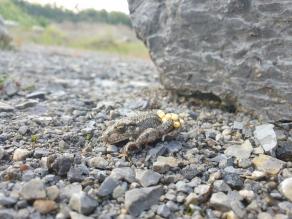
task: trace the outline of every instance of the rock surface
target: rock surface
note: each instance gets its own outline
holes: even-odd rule
[[[244,0],[218,1],[215,6],[212,0],[202,1],[184,0],[186,1],[128,0],[131,18],[138,37],[142,39],[150,50],[150,54],[160,73],[161,81],[165,87],[186,94],[193,94],[202,97],[224,100],[227,104],[255,112],[273,120],[292,119],[292,85],[292,79],[290,58],[292,49],[290,23],[292,4],[288,1],[258,1]]]

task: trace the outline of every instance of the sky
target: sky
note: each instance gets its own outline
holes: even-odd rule
[[[33,3],[46,4],[56,4],[57,6],[61,6],[68,9],[75,10],[80,10],[89,8],[93,8],[99,10],[104,9],[108,11],[120,11],[129,14],[127,0],[25,0]]]

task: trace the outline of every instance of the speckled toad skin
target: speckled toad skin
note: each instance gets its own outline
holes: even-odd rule
[[[142,146],[150,144],[160,139],[164,139],[165,136],[171,133],[176,130],[171,119],[163,120],[154,110],[149,112],[139,112],[132,116],[123,118],[117,121],[112,125],[107,128],[102,135],[102,139],[107,143],[112,144],[116,144],[125,141],[129,141],[124,147],[124,152],[127,153],[131,151],[141,149]]]

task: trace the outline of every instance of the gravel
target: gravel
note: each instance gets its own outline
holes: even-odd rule
[[[69,204],[70,208],[82,214],[87,215],[93,212],[96,208],[98,204],[98,202],[94,199],[88,195],[84,192],[80,192],[80,193],[74,193],[70,199]]]
[[[32,46],[15,51],[0,51],[0,73],[8,77],[6,83],[10,85],[0,90],[0,203],[0,218],[138,218],[202,218],[206,217],[249,218],[266,217],[277,218],[284,214],[291,215],[291,179],[292,175],[291,150],[291,126],[287,122],[273,126],[246,113],[231,113],[221,110],[198,105],[195,99],[175,96],[160,86],[157,72],[149,61],[130,58],[120,58],[102,54],[86,52],[76,53],[70,50],[61,50]],[[136,110],[149,110],[156,108],[179,114],[184,119],[184,124],[179,134],[171,138],[149,145],[127,158],[121,157],[121,147],[117,145],[107,145],[99,139],[103,131],[114,119],[120,118]],[[269,138],[269,142],[264,141],[264,134]]]
[[[157,184],[162,176],[160,176],[162,175],[151,170],[145,170],[147,171],[142,171],[138,174],[135,174],[140,176],[137,176],[137,178],[141,185],[144,187],[152,186]]]
[[[120,183],[118,179],[114,178],[115,177],[108,176],[102,183],[98,189],[97,194],[99,196],[103,196],[101,197],[105,196],[110,195],[119,184]]]
[[[153,186],[155,187],[142,188],[130,190],[126,192],[125,197],[125,205],[130,214],[137,216],[144,210],[148,210],[153,204],[157,204],[161,195],[163,191],[161,186]]]
[[[279,185],[279,189],[282,193],[288,200],[292,201],[292,177],[288,178],[281,182],[280,187]]]
[[[28,182],[27,182],[23,185],[21,189],[20,194],[25,200],[29,200],[42,199],[46,198],[46,193],[44,184],[41,179],[33,179]]]

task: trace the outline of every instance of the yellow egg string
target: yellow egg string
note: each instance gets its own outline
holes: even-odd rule
[[[171,120],[173,123],[173,127],[176,128],[180,128],[182,125],[183,121],[177,114],[173,113],[165,113],[164,111],[160,110],[159,111],[158,109],[157,114],[163,122]]]

